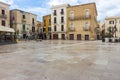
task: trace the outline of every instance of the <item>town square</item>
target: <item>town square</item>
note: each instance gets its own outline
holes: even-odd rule
[[[95,0],[49,0],[40,0],[36,1],[32,0],[0,0],[0,80],[120,80],[120,67],[119,69],[120,63],[120,13],[119,7],[120,1],[118,0],[115,1],[113,0],[106,1],[102,0],[99,1]]]
[[[0,79],[3,80],[119,80],[120,78],[119,73],[120,75],[120,67],[119,69],[120,63],[120,57],[119,59],[120,53],[119,55],[120,47],[120,43],[104,43],[100,41],[91,41],[87,42],[83,41],[63,41],[59,40],[55,41],[48,40],[46,41],[37,42],[35,41],[20,42],[17,44],[12,44],[8,45],[0,46]]]

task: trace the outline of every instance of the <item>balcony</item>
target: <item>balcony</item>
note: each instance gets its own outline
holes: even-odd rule
[[[83,29],[85,31],[90,31],[90,26],[84,26]]]
[[[57,25],[57,22],[52,23],[55,25]]]
[[[60,24],[65,24],[65,22],[63,21],[61,21]]]
[[[51,31],[54,33],[66,33],[68,31]]]
[[[75,27],[74,26],[70,26],[69,29],[70,32],[74,32],[75,31]]]
[[[56,16],[58,14],[54,12],[53,15]]]
[[[3,14],[2,15],[1,13],[0,18],[7,19],[7,15]]]
[[[26,34],[26,30],[22,30],[22,33],[25,34]]]
[[[10,21],[12,24],[16,24],[16,21],[14,20],[10,20]]]
[[[23,21],[21,22],[26,23],[26,20],[24,19],[21,20]]]
[[[63,11],[59,12],[62,14],[60,15],[64,15],[64,12]]]
[[[48,32],[51,32],[51,27],[48,27]]]
[[[89,16],[79,16],[69,17],[70,22],[71,21],[80,20],[87,20],[91,19],[91,18],[90,14]]]

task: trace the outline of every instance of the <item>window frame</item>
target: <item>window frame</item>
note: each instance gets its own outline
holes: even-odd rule
[[[74,19],[74,11],[70,11],[70,19]]]
[[[57,28],[55,24],[54,27],[54,31],[57,31]]]
[[[61,25],[61,31],[64,31],[64,25]]]
[[[85,18],[89,18],[90,16],[90,10],[89,9],[85,9]]]
[[[2,16],[3,15],[5,15],[5,10],[3,8],[1,11]]]

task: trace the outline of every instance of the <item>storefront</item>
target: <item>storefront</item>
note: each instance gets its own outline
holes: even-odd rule
[[[0,26],[0,44],[4,44],[15,43],[16,42],[15,39],[16,38],[14,34],[15,30],[14,32],[14,29],[8,27]]]

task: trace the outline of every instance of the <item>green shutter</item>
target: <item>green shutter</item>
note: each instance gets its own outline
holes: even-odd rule
[[[25,24],[23,24],[23,31],[25,31]]]

